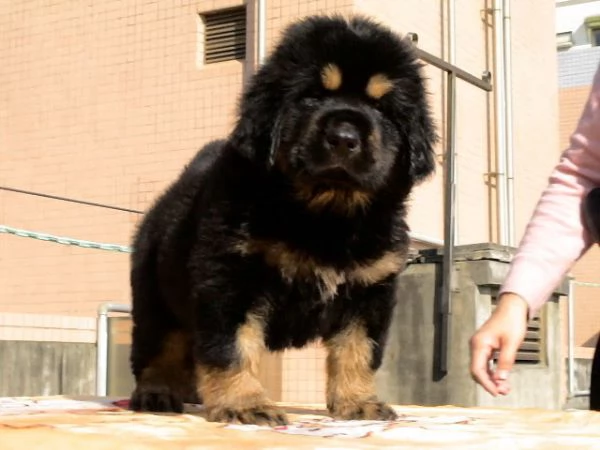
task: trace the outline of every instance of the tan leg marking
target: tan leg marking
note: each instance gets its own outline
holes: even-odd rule
[[[196,369],[196,375],[199,382],[198,390],[203,399],[209,421],[228,422],[237,422],[247,424],[256,424],[279,425],[287,423],[286,415],[267,398],[263,387],[258,379],[259,361],[265,348],[264,339],[264,323],[258,315],[249,314],[245,324],[238,329],[237,336],[237,350],[239,354],[239,363],[229,369],[220,369],[206,366],[198,365]]]
[[[191,359],[191,341],[190,336],[180,331],[168,333],[165,339],[160,352],[141,373],[136,383],[136,387],[132,396],[132,406],[136,409],[159,411],[173,411],[180,412],[183,407],[183,402],[191,402],[200,400],[196,397],[195,386],[196,382]]]
[[[377,399],[374,382],[374,372],[370,367],[372,355],[372,346],[376,344],[369,339],[364,326],[354,322],[337,335],[324,343],[328,349],[327,364],[327,387],[326,392],[327,406],[334,417],[350,420],[355,419],[386,420],[394,419],[396,415],[392,408]]]

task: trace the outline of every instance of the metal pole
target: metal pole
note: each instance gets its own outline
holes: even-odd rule
[[[106,396],[107,390],[107,364],[108,354],[107,343],[108,339],[107,326],[107,311],[99,311],[97,319],[97,350],[96,373],[96,396]]]
[[[486,79],[479,78],[460,68],[447,62],[440,58],[415,46],[413,47],[416,57],[426,62],[431,65],[447,72],[453,72],[457,78],[462,80],[487,92],[491,92],[493,88],[490,82]]]
[[[448,28],[447,32],[448,46],[448,60],[450,64],[456,64],[455,39],[455,22],[456,24],[455,15],[455,0],[447,0],[447,23]]]
[[[574,324],[575,320],[574,316],[575,298],[575,285],[594,287],[600,287],[600,284],[596,283],[576,282],[574,278],[570,276],[568,283],[567,309],[568,321],[568,355],[567,359],[568,379],[568,398],[582,397],[586,397],[590,395],[590,390],[576,390],[575,375],[574,337]]]
[[[574,337],[574,319],[573,315],[574,289],[574,282],[573,278],[569,278],[568,285],[567,307],[568,309],[567,316],[568,314],[568,356],[567,360],[568,370],[568,395],[570,398],[575,390],[574,354],[574,349],[573,345]]]
[[[504,58],[505,102],[506,164],[506,195],[507,209],[506,213],[507,239],[507,245],[512,246],[516,246],[515,227],[515,211],[514,188],[514,160],[513,133],[512,91],[512,55],[511,32],[511,0],[504,0],[503,29],[504,40],[503,51]]]
[[[496,159],[497,163],[496,172],[497,205],[498,225],[498,240],[500,244],[506,245],[508,240],[507,233],[507,215],[506,168],[506,133],[505,120],[506,100],[504,75],[505,75],[503,48],[503,0],[494,0],[494,7],[493,11],[494,15],[495,72],[496,78],[495,100],[496,132]]]
[[[455,0],[447,0],[447,28],[448,50],[448,62],[454,66],[456,63],[456,29]],[[459,206],[457,200],[454,205],[456,219],[454,226],[455,245],[458,245],[459,237],[459,222],[458,218],[459,214],[458,208]],[[458,170],[455,173],[455,184],[458,184]]]
[[[456,74],[451,70],[447,75],[447,115],[446,120],[447,133],[445,168],[444,211],[444,243],[443,266],[443,281],[440,308],[440,346],[440,372],[444,374],[448,373],[448,353],[450,345],[450,319],[452,312],[453,270],[453,258],[455,238],[455,203],[456,185],[455,176],[456,172],[455,151],[455,146]]]
[[[266,0],[257,0],[257,13],[258,17],[257,24],[257,54],[258,66],[262,65],[264,61],[266,50],[265,52],[266,38],[265,39],[266,31],[265,33],[266,25]]]
[[[442,275],[442,290],[439,296],[439,333],[437,343],[439,354],[439,372],[445,375],[448,371],[448,354],[450,343],[450,319],[452,311],[452,295],[454,288],[454,272],[453,268],[456,224],[456,153],[455,146],[456,80],[460,79],[487,92],[491,92],[493,88],[489,80],[489,72],[486,71],[483,77],[479,78],[432,54],[420,49],[416,45],[413,49],[417,57],[423,61],[446,72],[447,76],[447,124],[445,162],[444,204],[444,229]]]
[[[108,313],[113,312],[131,314],[131,307],[127,305],[108,303],[98,306],[97,327],[97,348],[96,371],[96,396],[107,396],[107,380],[108,358]]]

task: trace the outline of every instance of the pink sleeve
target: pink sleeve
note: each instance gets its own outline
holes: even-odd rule
[[[570,139],[570,145],[564,152],[549,179],[549,183],[543,192],[511,264],[508,275],[500,291],[516,293],[526,300],[530,307],[530,314],[534,315],[547,300],[553,291],[573,265],[592,244],[582,222],[581,208],[582,200],[590,189],[600,185],[600,67],[596,73],[590,95],[576,129]]]

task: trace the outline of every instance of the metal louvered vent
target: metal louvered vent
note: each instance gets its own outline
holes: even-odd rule
[[[541,322],[539,316],[530,320],[524,342],[522,344],[519,348],[517,353],[515,363],[521,363],[536,364],[542,361],[541,355],[542,351],[541,326]]]
[[[246,48],[246,7],[237,7],[210,13],[203,14],[202,18],[204,22],[205,39],[204,60],[205,64],[210,64],[230,60],[240,60],[245,58]]]
[[[544,325],[539,316],[531,319],[528,323],[526,335],[522,344],[518,349],[515,361],[516,364],[538,364],[542,363],[542,338]],[[496,306],[496,298],[492,296],[492,312]]]

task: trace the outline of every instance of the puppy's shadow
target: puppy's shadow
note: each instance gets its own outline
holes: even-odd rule
[[[328,411],[324,408],[313,408],[281,404],[277,404],[286,414],[315,416],[320,416],[329,417]],[[186,403],[184,409],[184,414],[188,414],[200,417],[206,419],[204,406],[200,404],[190,404]],[[178,415],[175,413],[159,413],[166,415]]]

